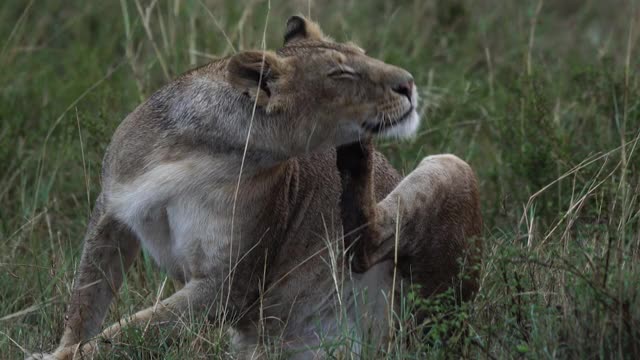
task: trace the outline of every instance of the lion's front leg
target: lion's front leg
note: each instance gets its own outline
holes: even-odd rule
[[[65,327],[59,346],[53,354],[33,354],[30,358],[59,359],[69,359],[76,350],[79,343],[97,334],[100,328],[110,303],[121,285],[126,272],[139,252],[140,246],[138,240],[128,227],[118,221],[104,210],[101,196],[97,202],[88,227],[83,249],[82,257],[75,277],[74,286],[65,316]]]
[[[214,308],[216,296],[220,295],[219,283],[211,279],[204,278],[190,281],[181,289],[166,299],[117,322],[107,328],[93,340],[74,350],[74,358],[92,358],[103,348],[108,349],[111,343],[118,341],[125,327],[137,326],[147,328],[153,326],[161,326],[166,328],[172,326],[180,327],[189,322],[190,315],[196,316],[209,314],[218,310]]]

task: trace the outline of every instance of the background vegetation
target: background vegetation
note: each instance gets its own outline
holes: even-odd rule
[[[116,126],[138,103],[177,74],[211,59],[243,49],[260,47],[265,26],[267,48],[278,48],[287,16],[297,13],[309,14],[336,40],[354,40],[372,55],[411,70],[422,93],[423,126],[413,142],[379,144],[399,168],[409,172],[424,155],[452,152],[471,162],[481,181],[486,243],[480,294],[474,302],[431,319],[424,331],[405,333],[380,356],[392,358],[458,357],[503,358],[640,358],[640,156],[638,152],[640,133],[640,3],[633,0],[500,1],[496,0],[334,1],[137,0],[105,1],[57,0],[40,1],[4,0],[0,10],[0,358],[21,358],[24,350],[51,350],[61,333],[64,310],[90,209],[98,192],[101,157]],[[133,329],[116,353],[123,358],[213,358],[226,356],[225,338],[203,323],[171,342],[145,338]],[[108,321],[154,302],[164,278],[144,256],[134,266]]]

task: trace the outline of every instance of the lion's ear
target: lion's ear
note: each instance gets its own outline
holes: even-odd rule
[[[308,20],[302,16],[295,15],[289,18],[286,24],[286,28],[284,36],[284,44],[285,46],[291,43],[301,40],[322,40],[325,38],[319,26],[315,22]]]
[[[285,62],[272,52],[266,51],[244,51],[233,56],[229,61],[227,68],[227,79],[231,85],[250,95],[252,99],[256,100],[258,105],[266,108],[272,96],[271,86],[285,71]]]

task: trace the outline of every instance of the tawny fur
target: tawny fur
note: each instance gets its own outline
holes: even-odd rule
[[[419,287],[420,294],[425,298],[453,289],[455,298],[459,301],[469,300],[478,289],[479,264],[482,251],[481,235],[482,227],[477,181],[471,168],[464,161],[453,155],[439,155],[427,157],[383,200],[379,201],[376,196],[375,184],[378,180],[375,153],[370,138],[363,142],[339,146],[337,150],[337,166],[341,177],[342,191],[341,200],[342,222],[345,234],[345,246],[350,249],[354,271],[365,272],[378,263],[398,257],[398,268],[403,277]],[[396,251],[396,234],[399,241]],[[396,225],[400,232],[396,233]]]
[[[346,328],[354,330],[355,344],[369,336],[372,344],[380,344],[388,333],[390,296],[394,263],[386,259],[367,266],[363,273],[351,272],[344,258],[340,202],[342,190],[335,148],[373,136],[403,136],[414,132],[418,125],[417,98],[411,75],[406,71],[367,56],[354,45],[334,43],[323,36],[318,26],[298,16],[288,21],[284,47],[275,53],[256,51],[243,52],[187,72],[152,95],[123,121],[114,135],[103,162],[102,190],[89,224],[59,347],[53,354],[33,356],[58,359],[94,355],[103,345],[100,336],[116,340],[123,325],[176,324],[183,315],[206,314],[214,323],[233,328],[236,357],[257,359],[265,354],[264,344],[276,344],[296,358],[322,357],[318,339],[332,340]],[[452,198],[452,203],[436,201],[435,195],[454,193],[468,185],[473,174],[458,170],[448,158],[427,160],[403,181],[380,153],[372,152],[375,179],[373,183],[378,215],[376,249],[386,248],[395,230],[393,217],[395,198],[423,194],[417,204],[403,208],[402,227],[425,234],[438,226],[437,216],[425,223],[422,214],[438,213],[440,206],[476,206],[475,198]],[[99,332],[109,304],[141,247],[173,278],[185,283],[185,287],[161,302]],[[452,220],[442,230],[432,230],[444,238],[467,227]],[[401,241],[410,249],[413,240],[402,234]],[[407,264],[416,263],[409,250]],[[418,256],[429,249],[417,246]]]

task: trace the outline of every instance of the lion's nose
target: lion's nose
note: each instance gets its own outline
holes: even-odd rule
[[[392,90],[399,94],[406,96],[409,100],[411,103],[412,99],[412,94],[414,83],[412,79],[408,81],[400,84],[393,87]]]

